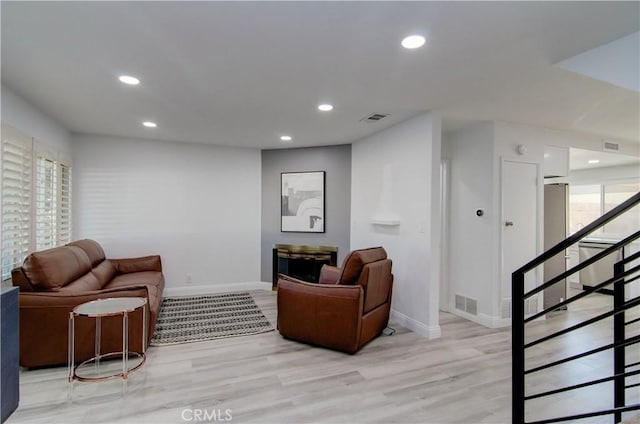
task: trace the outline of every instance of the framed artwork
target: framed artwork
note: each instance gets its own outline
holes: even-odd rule
[[[302,232],[325,233],[325,171],[311,172],[281,173],[281,232]]]

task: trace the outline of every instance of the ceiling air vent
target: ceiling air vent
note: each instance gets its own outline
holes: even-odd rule
[[[603,140],[603,150],[606,151],[618,152],[620,147],[618,143],[607,140]]]
[[[389,116],[389,114],[385,114],[375,113],[371,115],[362,119],[361,121],[368,122],[375,122],[379,121],[388,116]]]

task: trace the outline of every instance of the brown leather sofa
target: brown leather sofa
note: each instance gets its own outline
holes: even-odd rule
[[[387,325],[390,313],[393,279],[391,261],[382,247],[352,251],[345,259],[342,268],[323,266],[318,284],[305,282],[281,274],[278,279],[277,290],[278,330],[283,337],[294,340],[350,353],[355,353],[367,343],[379,335]]]
[[[162,298],[164,283],[160,256],[151,256],[129,259],[106,259],[102,247],[95,241],[86,239],[73,242],[65,246],[32,253],[25,260],[22,266],[11,271],[13,284],[20,287],[20,365],[27,368],[67,364],[69,314],[77,305],[100,298],[123,297],[147,297],[147,344],[153,334]],[[94,357],[95,319],[78,316],[75,320],[75,358],[79,361]],[[118,316],[102,318],[102,353],[122,351],[122,318]],[[141,352],[142,347],[142,309],[129,315],[129,350]]]

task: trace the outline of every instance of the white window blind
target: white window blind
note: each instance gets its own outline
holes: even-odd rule
[[[9,127],[2,126],[1,159],[1,170],[2,182],[1,186],[2,222],[2,261],[1,272],[2,280],[8,279],[13,268],[20,265],[31,249],[32,207],[32,169],[33,145],[32,140]]]
[[[10,278],[12,269],[21,265],[25,257],[32,251],[41,250],[65,244],[71,241],[72,208],[71,185],[72,166],[69,160],[62,159],[58,153],[34,142],[32,138],[3,123],[0,153],[0,173],[1,177],[0,192],[2,215],[0,233],[2,242],[0,251],[1,263],[1,277],[3,281]]]
[[[59,183],[58,187],[59,200],[57,212],[57,230],[58,244],[61,245],[66,244],[71,242],[71,230],[72,226],[71,211],[72,169],[70,165],[65,163],[60,162],[58,167]]]
[[[35,243],[36,250],[43,250],[57,246],[56,228],[57,224],[56,218],[57,212],[57,180],[56,182],[57,167],[55,161],[48,157],[38,153],[36,157],[36,173],[35,196]]]

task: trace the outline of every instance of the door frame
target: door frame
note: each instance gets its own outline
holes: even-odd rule
[[[500,234],[498,242],[499,246],[499,274],[497,292],[500,296],[496,299],[497,303],[496,308],[501,316],[501,308],[503,300],[508,299],[512,302],[512,294],[510,288],[508,295],[502,292],[502,277],[504,273],[504,234],[505,228],[504,224],[505,220],[504,177],[504,166],[506,162],[535,165],[536,173],[536,205],[535,209],[536,217],[536,255],[540,255],[543,251],[543,207],[544,181],[542,175],[542,164],[539,162],[510,157],[500,157],[500,174],[499,191],[500,213],[498,217],[498,224],[500,228]],[[534,283],[537,288],[541,283],[541,267],[534,269]],[[541,300],[536,304],[539,311],[543,302]],[[541,292],[540,296],[544,296]]]

